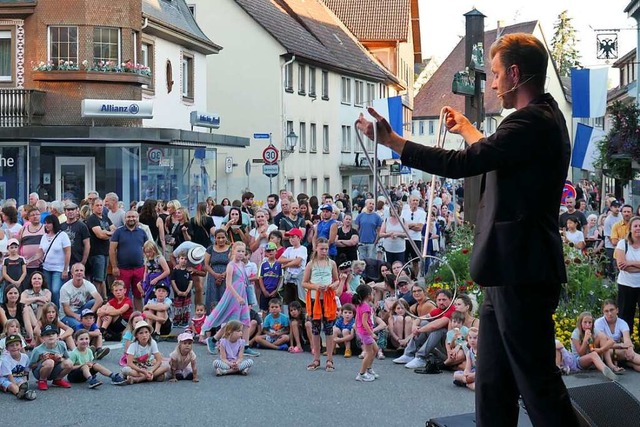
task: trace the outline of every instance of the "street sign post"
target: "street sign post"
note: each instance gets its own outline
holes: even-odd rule
[[[262,168],[263,170],[263,174],[269,177],[270,181],[270,193],[273,193],[272,182],[272,178],[277,176],[279,173],[279,166],[276,162],[276,164],[263,164]]]
[[[268,145],[263,151],[262,157],[266,164],[275,164],[278,160],[279,156],[279,152],[277,148],[271,145]]]

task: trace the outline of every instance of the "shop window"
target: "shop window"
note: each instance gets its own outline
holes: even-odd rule
[[[49,59],[56,67],[61,62],[72,62],[77,65],[78,63],[78,28],[74,26],[51,26],[49,29]]]
[[[119,65],[122,61],[120,59],[120,29],[116,28],[96,27],[95,26],[93,34],[93,59],[95,63],[105,62],[112,62]]]

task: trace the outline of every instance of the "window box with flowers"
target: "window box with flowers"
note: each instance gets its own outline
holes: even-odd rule
[[[112,61],[94,63],[84,60],[81,67],[71,61],[60,61],[57,65],[51,61],[38,63],[33,65],[33,80],[38,81],[77,81],[110,82],[134,84],[139,85],[148,85],[151,81],[151,73],[148,67],[130,61],[119,64]]]

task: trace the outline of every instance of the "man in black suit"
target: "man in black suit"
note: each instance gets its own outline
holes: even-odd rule
[[[548,56],[544,45],[530,34],[508,34],[497,40],[491,48],[492,89],[496,91],[504,108],[517,110],[504,119],[494,134],[486,138],[459,112],[446,106],[446,126],[450,132],[462,135],[469,146],[461,152],[423,146],[407,141],[392,131],[387,121],[370,108],[369,112],[377,121],[378,141],[398,152],[404,165],[451,178],[482,175],[481,191],[476,223],[474,247],[470,265],[471,277],[485,288],[481,314],[476,392],[476,425],[483,427],[516,426],[518,414],[518,396],[522,395],[533,424],[537,426],[578,426],[567,392],[554,360],[554,323],[552,317],[558,303],[561,285],[566,279],[561,240],[558,230],[558,210],[569,163],[571,148],[565,120],[554,99],[544,92]],[[373,138],[373,124],[361,116],[357,125],[369,138]]]

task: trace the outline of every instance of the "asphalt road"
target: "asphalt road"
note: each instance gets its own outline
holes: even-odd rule
[[[310,353],[290,354],[286,352],[263,350],[248,376],[214,377],[212,365],[213,358],[202,345],[195,345],[199,363],[200,382],[150,383],[116,387],[106,378],[102,378],[104,385],[91,391],[84,383],[68,389],[51,388],[44,392],[38,391],[38,399],[32,402],[18,401],[6,394],[0,396],[2,419],[16,426],[46,425],[51,426],[103,426],[126,425],[179,426],[185,425],[282,426],[346,426],[361,425],[424,426],[427,419],[474,411],[474,393],[454,386],[451,372],[434,375],[420,375],[393,363],[391,357],[374,363],[374,368],[381,378],[371,383],[361,383],[354,380],[361,361],[356,357],[346,359],[336,355],[336,370],[330,374],[321,369],[307,373],[306,366],[311,360]],[[597,371],[565,377],[568,387],[608,381]],[[640,374],[628,372],[620,377],[620,383],[640,398]],[[108,369],[117,370],[122,349],[115,348],[102,362]],[[160,342],[160,350],[166,357],[175,347],[176,343]]]

